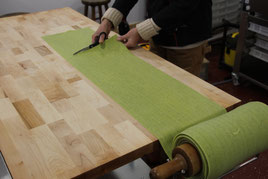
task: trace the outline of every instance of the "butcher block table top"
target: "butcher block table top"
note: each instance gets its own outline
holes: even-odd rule
[[[96,30],[99,25],[70,8],[58,9],[0,19],[0,148],[11,173],[14,178],[70,178],[85,174],[89,176],[98,176],[145,155],[152,153],[158,140],[118,105],[53,50],[41,37],[45,35],[49,35],[86,27]],[[131,51],[137,56],[161,70],[224,107],[230,109],[241,101],[237,99],[153,54],[140,48]]]

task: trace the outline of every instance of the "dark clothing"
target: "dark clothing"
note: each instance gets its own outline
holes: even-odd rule
[[[208,44],[204,43],[196,47],[188,49],[184,49],[176,50],[172,49],[164,48],[160,46],[155,46],[154,43],[150,43],[150,51],[154,53],[172,63],[189,72],[197,76],[199,76],[201,71],[202,65],[204,58],[206,50],[207,52]]]
[[[169,46],[183,46],[195,43],[201,41],[205,40],[211,37],[212,17],[212,0],[148,0],[148,18],[152,17],[153,21],[161,28],[159,34],[153,37],[154,43],[158,45]],[[138,0],[116,0],[112,7],[118,10],[126,17],[131,9],[136,4]]]

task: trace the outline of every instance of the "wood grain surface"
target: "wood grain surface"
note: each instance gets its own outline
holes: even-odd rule
[[[14,178],[71,178],[85,174],[89,177],[99,176],[140,157],[153,152],[158,140],[153,136],[117,104],[69,64],[42,40],[41,36],[53,34],[86,27],[96,30],[99,25],[70,8],[62,8],[53,10],[0,19],[0,149],[3,154],[11,173]],[[194,76],[151,53],[142,49],[136,49],[131,52],[139,57],[218,103],[226,108],[231,108],[240,101]]]

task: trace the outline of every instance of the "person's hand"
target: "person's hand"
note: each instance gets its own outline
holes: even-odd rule
[[[123,43],[124,43],[127,48],[131,48],[136,47],[138,43],[145,42],[141,37],[138,32],[136,28],[131,29],[127,34],[126,34],[117,38],[117,40],[122,42]]]
[[[92,35],[92,43],[95,43],[95,39],[97,35],[98,36],[101,32],[105,32],[107,34],[107,38],[111,30],[113,25],[112,24],[109,20],[105,19],[101,22],[101,23],[99,27],[96,32]],[[99,41],[99,43],[103,43],[105,40],[105,36],[103,35],[101,35]]]

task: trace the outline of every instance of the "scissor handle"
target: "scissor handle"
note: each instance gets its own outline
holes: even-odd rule
[[[95,40],[94,44],[99,44],[99,40],[102,34],[103,36],[104,34],[104,39],[107,39],[107,35],[106,32],[102,32],[97,36],[96,36],[94,40]]]
[[[107,34],[105,32],[101,32],[98,36],[96,36],[94,40],[96,41],[92,44],[87,47],[90,48],[97,46],[99,44],[99,40],[101,36],[102,35],[106,36],[104,38],[106,39],[107,38]]]
[[[104,34],[104,39],[107,39],[107,33],[105,32],[101,32],[99,35],[99,39],[101,36],[102,35]]]
[[[103,36],[104,34],[104,38],[107,39],[107,34],[105,32],[101,32],[97,37],[96,35],[94,39],[95,41],[95,42],[87,47],[84,48],[74,53],[73,55],[75,55],[85,50],[87,50],[98,45],[99,44],[99,40],[102,34]]]

